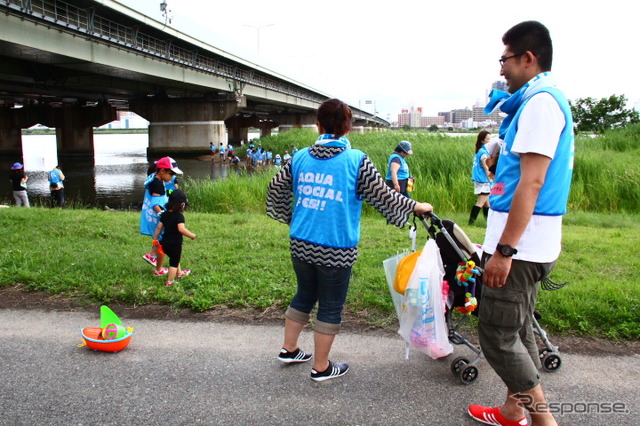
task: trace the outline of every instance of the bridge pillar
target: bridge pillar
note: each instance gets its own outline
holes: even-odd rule
[[[0,157],[13,157],[22,162],[23,162],[22,157],[23,156],[21,139],[21,128],[0,128]]]
[[[278,124],[277,124],[271,120],[260,120],[256,127],[260,130],[260,138],[266,137],[271,135],[272,131],[272,129],[278,127]]]
[[[33,117],[32,108],[25,107],[16,109],[8,107],[0,107],[0,156],[14,158],[23,162],[23,156],[21,136],[21,129],[32,126],[37,123]]]
[[[317,118],[315,113],[308,113],[306,114],[286,114],[272,115],[273,120],[279,123],[279,133],[285,133],[290,130],[294,128],[312,128],[315,130],[317,129],[316,124]]]
[[[234,115],[238,110],[246,105],[244,98],[227,100],[193,99],[164,99],[132,103],[130,109],[149,121],[149,146],[147,153],[149,158],[168,156],[176,157],[194,155],[210,154],[210,142],[217,146],[227,144],[227,129],[224,120]]]
[[[253,117],[237,117],[237,116],[226,120],[225,124],[228,130],[228,143],[234,146],[240,146],[241,140],[248,141],[248,133],[249,127],[253,126],[257,122],[257,118]]]
[[[117,119],[117,112],[115,108],[104,104],[96,106],[88,107],[77,105],[65,105],[61,108],[48,107],[36,109],[39,113],[37,121],[46,126],[56,128],[56,136],[58,163],[63,163],[67,160],[94,162],[93,128],[106,124]]]
[[[229,143],[236,147],[239,146],[241,141],[248,141],[249,127],[243,127],[241,128],[235,128],[229,132]]]

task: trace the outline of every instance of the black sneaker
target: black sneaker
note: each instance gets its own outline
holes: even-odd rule
[[[312,357],[312,353],[302,351],[299,348],[292,352],[290,352],[283,348],[280,352],[277,358],[282,362],[287,363],[300,363],[309,361]]]
[[[315,381],[323,381],[343,376],[348,372],[349,368],[348,364],[344,363],[334,363],[329,360],[329,366],[324,372],[319,372],[312,368],[311,373],[311,379]]]

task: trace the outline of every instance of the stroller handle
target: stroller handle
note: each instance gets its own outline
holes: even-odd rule
[[[441,224],[441,222],[437,215],[434,212],[430,211],[432,212],[428,212],[422,215],[418,214],[415,214],[415,216],[421,219],[423,219],[428,218],[428,219],[436,224]]]
[[[426,215],[427,216],[429,217],[431,221],[435,222],[436,224],[441,223],[441,222],[437,215],[433,212],[427,212]]]
[[[445,237],[450,245],[454,250],[459,257],[461,261],[465,262],[469,261],[467,257],[458,246],[441,221],[436,214],[432,212],[428,212],[423,216],[419,216],[422,222],[430,236],[434,239],[436,238],[436,228],[438,228],[443,236]],[[431,223],[431,227],[426,221],[425,217],[428,217]]]

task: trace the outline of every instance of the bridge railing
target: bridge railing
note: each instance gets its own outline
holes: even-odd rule
[[[214,54],[186,48],[174,44],[170,41],[162,40],[140,31],[138,27],[130,27],[101,16],[90,9],[84,9],[61,0],[0,0],[0,4],[42,20],[55,23],[76,31],[133,49],[174,62],[244,83],[253,85],[314,102],[321,103],[326,97],[314,92],[310,91],[260,72],[222,59]]]
[[[325,96],[251,68],[240,65],[207,50],[188,49],[169,41],[160,39],[140,30],[140,26],[127,26],[98,14],[94,8],[83,8],[61,0],[0,0],[0,5],[41,20],[48,21],[75,31],[112,43],[188,67],[230,79],[243,84],[248,84],[320,104],[325,100]],[[389,124],[371,115],[369,118],[382,124]],[[370,114],[361,111],[366,117]]]

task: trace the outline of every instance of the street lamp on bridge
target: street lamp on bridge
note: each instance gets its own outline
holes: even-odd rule
[[[260,55],[260,29],[267,27],[276,25],[274,24],[252,25],[245,24],[244,25],[244,26],[249,27],[256,29],[256,36],[257,50],[257,54]]]

